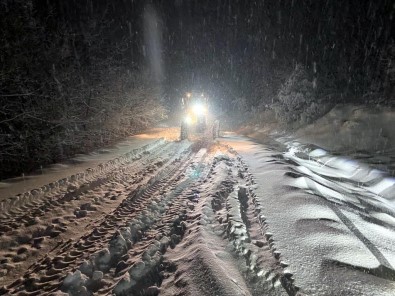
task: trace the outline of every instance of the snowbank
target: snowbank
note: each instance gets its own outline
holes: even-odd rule
[[[395,122],[395,109],[387,107],[375,107],[348,105],[337,105],[329,112],[324,116],[313,123],[301,128],[296,131],[295,135],[299,141],[315,144],[328,150],[342,152],[350,151],[353,152],[368,152],[373,153],[382,152],[395,152],[395,134],[394,130]]]
[[[307,144],[307,143],[314,144],[332,152],[343,153],[355,152],[370,153],[387,153],[395,152],[395,133],[393,129],[395,125],[395,109],[390,107],[354,105],[335,105],[327,114],[310,124],[301,127],[289,126],[282,124],[277,120],[273,111],[269,110],[256,114],[251,120],[236,132],[258,140],[263,140],[269,137],[288,134],[295,140]]]

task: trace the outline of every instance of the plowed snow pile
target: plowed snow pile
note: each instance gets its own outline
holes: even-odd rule
[[[323,117],[311,124],[298,130],[295,135],[298,140],[307,143],[315,144],[328,150],[342,152],[344,154],[348,152],[367,152],[378,153],[395,152],[395,110],[388,107],[374,107],[343,105],[338,105]]]

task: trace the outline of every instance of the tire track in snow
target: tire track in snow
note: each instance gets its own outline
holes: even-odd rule
[[[33,190],[29,192],[16,196],[2,202],[0,206],[2,211],[0,217],[0,237],[10,231],[14,231],[22,226],[29,226],[35,224],[35,218],[41,217],[47,212],[52,211],[56,208],[77,198],[85,193],[98,187],[103,186],[114,180],[120,181],[119,176],[128,171],[136,171],[142,167],[138,165],[154,156],[160,151],[166,148],[166,142],[162,141],[158,141],[152,145],[148,145],[130,152],[119,158],[100,165],[95,169],[89,169],[82,173],[71,176],[55,182],[58,186],[51,185],[47,185],[42,188]]]
[[[293,273],[287,269],[288,264],[282,260],[281,254],[277,249],[273,238],[273,234],[269,232],[269,226],[266,222],[266,218],[263,214],[264,208],[260,203],[253,189],[255,182],[247,167],[240,156],[237,155],[236,170],[233,174],[238,176],[238,185],[231,194],[229,194],[226,200],[226,206],[228,210],[227,228],[227,232],[230,238],[233,238],[233,243],[236,251],[244,257],[247,265],[255,278],[262,278],[263,284],[270,283],[269,287],[272,292],[277,293],[278,287],[282,286],[289,295],[302,295],[299,288],[294,283]]]
[[[98,264],[108,257],[108,252],[106,252],[106,248],[116,235],[120,227],[127,227],[130,220],[140,215],[140,213],[152,203],[152,197],[162,192],[174,182],[178,182],[181,173],[190,160],[190,154],[184,152],[180,159],[176,159],[156,176],[150,179],[146,186],[135,191],[125,199],[119,207],[110,214],[106,216],[92,232],[83,236],[75,243],[69,241],[58,247],[56,251],[53,255],[47,256],[42,260],[30,267],[22,279],[18,280],[4,289],[2,293],[17,294],[28,292],[33,295],[46,295],[58,290],[66,276],[66,272],[72,272],[87,259],[91,255],[99,250],[104,250],[102,254],[97,255],[97,262]],[[137,239],[138,235],[134,237]]]
[[[159,172],[167,165],[170,160],[186,149],[188,145],[179,145],[175,143],[164,143],[153,146],[149,145],[150,150],[137,154],[137,158],[129,159],[127,164],[120,166],[118,171],[115,165],[111,165],[110,175],[105,183],[91,190],[82,190],[70,200],[62,204],[58,202],[56,207],[48,208],[44,207],[39,216],[29,218],[33,223],[17,227],[0,237],[0,281],[7,286],[14,281],[25,269],[42,258],[44,254],[56,248],[69,239],[78,237],[100,221],[100,217],[110,212],[121,203],[123,199],[127,197],[127,192],[132,191],[149,180],[153,174]],[[27,217],[34,211],[26,210],[25,213]],[[89,180],[85,179],[84,182],[91,182],[95,176],[91,176]],[[106,178],[106,171],[102,175]]]
[[[178,276],[177,266],[165,256],[166,251],[183,243],[198,249],[195,263],[199,265],[196,270],[200,271],[204,277],[195,280],[203,279],[213,287],[207,286],[206,296],[213,291],[237,295],[259,295],[263,294],[278,295],[301,295],[293,281],[292,275],[286,268],[287,264],[281,260],[281,255],[276,249],[274,241],[263,216],[263,208],[259,203],[253,190],[254,181],[242,159],[233,151],[229,150],[223,158],[210,156],[206,158],[205,150],[200,150],[197,154],[183,142],[172,145],[180,150],[173,153],[173,158],[162,165],[161,169],[150,171],[145,170],[145,176],[139,176],[132,185],[122,169],[114,172],[114,178],[126,184],[121,191],[129,190],[129,193],[116,208],[90,225],[78,239],[66,241],[56,246],[43,258],[31,266],[20,279],[0,290],[0,294],[15,295],[51,295],[66,292],[70,295],[156,295],[161,292],[163,280],[174,277],[174,287],[182,288],[185,283]],[[222,244],[231,243],[238,262],[242,258],[244,268],[239,268],[238,274],[226,275],[227,267],[232,265],[234,270],[238,268],[237,264],[222,260],[223,266],[214,266],[204,256],[208,249],[202,250],[201,242],[206,238],[190,227],[194,222],[206,231],[212,227],[222,230],[216,239]],[[201,235],[198,241],[194,241],[190,236]],[[200,196],[197,204],[190,202]],[[225,176],[217,176],[222,169]],[[150,178],[150,174],[157,174]],[[138,170],[136,174],[144,171]]]
[[[263,208],[259,203],[253,190],[254,181],[246,166],[238,155],[228,147],[227,151],[224,155],[220,154],[215,157],[208,173],[199,186],[192,190],[200,195],[196,205],[189,205],[190,213],[187,222],[191,225],[182,247],[177,247],[177,251],[165,256],[165,264],[171,267],[170,271],[165,271],[166,277],[165,289],[170,290],[163,295],[218,295],[303,295],[294,284],[292,274],[287,268],[288,264],[283,261],[276,247],[263,215]],[[228,253],[226,240],[231,243],[233,252]],[[245,263],[237,263],[241,258]],[[233,256],[237,259],[228,259]]]

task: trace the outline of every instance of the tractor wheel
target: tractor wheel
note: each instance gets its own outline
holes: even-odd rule
[[[181,123],[180,136],[180,140],[184,140],[188,138],[188,127],[186,123],[184,122]]]

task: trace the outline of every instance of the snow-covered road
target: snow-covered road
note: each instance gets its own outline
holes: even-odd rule
[[[7,189],[21,194],[6,198],[1,202],[0,227],[0,295],[240,295],[395,295],[395,220],[393,180],[378,171],[346,159],[329,155],[326,151],[288,141],[281,144],[283,148],[255,143],[247,138],[228,133],[218,141],[177,142],[167,135],[167,140],[158,138],[163,131],[133,138],[133,145],[121,145],[105,154],[107,158],[99,165],[97,155],[91,160],[86,156],[80,167],[69,167],[58,175],[47,174],[35,180],[39,187],[31,190],[16,189],[18,183],[8,184]]]
[[[333,156],[321,149],[286,140],[281,153],[271,147],[255,143],[246,138],[231,134],[221,140],[233,147],[242,157],[250,169],[256,181],[255,192],[264,208],[263,212],[270,230],[273,234],[273,242],[283,260],[287,262],[295,280],[295,285],[308,295],[395,295],[395,180],[368,166],[346,158]]]

